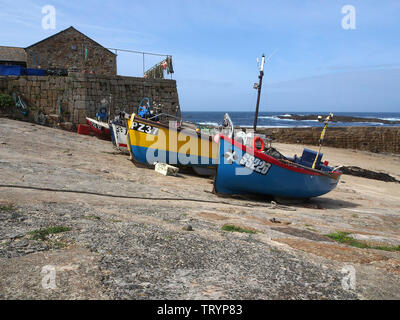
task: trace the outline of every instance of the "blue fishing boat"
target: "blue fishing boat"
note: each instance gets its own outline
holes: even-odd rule
[[[266,148],[267,152],[263,151],[259,151],[255,148],[249,147],[233,139],[221,134],[219,146],[219,162],[217,166],[217,172],[214,184],[216,192],[222,194],[257,194],[280,197],[291,198],[307,198],[316,197],[327,193],[335,188],[341,176],[341,172],[321,162],[322,154],[317,154],[311,150],[304,149],[302,157],[286,158],[273,148]],[[312,168],[313,163],[310,159],[314,160],[314,155],[319,158],[316,168]]]
[[[236,132],[232,122],[228,114],[225,115],[224,124],[224,134],[220,133],[217,172],[214,182],[215,193],[226,194],[258,194],[286,198],[308,198],[320,196],[329,192],[337,186],[342,173],[336,169],[328,166],[328,162],[322,163],[321,147],[327,126],[334,114],[330,114],[325,120],[325,125],[321,133],[319,150],[316,152],[305,148],[301,157],[286,157],[273,147],[269,141],[267,147],[261,135],[257,134],[257,122],[265,58],[262,54],[262,59],[259,78],[259,83],[254,85],[258,92],[253,132],[246,133],[242,131]],[[318,120],[323,121],[322,116]]]

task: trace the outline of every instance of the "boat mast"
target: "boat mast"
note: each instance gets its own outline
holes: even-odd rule
[[[264,74],[263,69],[264,71],[265,56],[263,53],[260,69],[259,79],[259,83],[257,86],[258,93],[257,98],[256,109],[254,123],[254,128],[253,126],[254,132],[256,132],[257,123],[259,108],[260,99],[262,83],[262,79]]]
[[[321,149],[323,141],[326,131],[329,121],[331,121],[333,117],[333,113],[330,113],[329,116],[327,116],[325,120],[325,124],[323,129],[321,133],[321,135],[319,141],[319,149],[314,160],[312,167],[312,169],[315,169],[318,157],[321,151]],[[319,115],[318,120],[322,119],[321,115],[320,117]]]

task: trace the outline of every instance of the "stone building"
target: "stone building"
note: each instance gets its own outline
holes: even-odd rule
[[[67,69],[65,73],[52,72],[45,75],[0,75],[0,93],[4,93],[19,96],[25,101],[30,111],[25,115],[17,107],[9,109],[0,110],[0,114],[38,123],[61,126],[76,129],[76,125],[87,123],[86,117],[94,117],[105,98],[109,103],[109,109],[111,117],[122,111],[129,113],[136,112],[140,101],[145,97],[149,98],[152,103],[161,104],[160,112],[175,115],[180,115],[179,100],[176,81],[171,79],[156,79],[140,77],[125,77],[117,75],[116,54],[105,48],[72,27],[71,27],[26,48],[20,48],[0,47],[0,61],[2,56],[9,65],[14,65],[18,62],[25,63],[27,68],[48,70],[53,69]]]
[[[24,48],[17,47],[1,46],[0,47],[0,65],[17,65],[22,67],[26,67],[26,53]]]
[[[80,73],[88,73],[93,74],[115,76],[117,73],[116,54],[105,48],[98,43],[88,37],[71,26],[64,30],[26,48],[25,47],[27,64],[28,68],[36,68],[47,69],[51,68],[62,69],[74,69]]]

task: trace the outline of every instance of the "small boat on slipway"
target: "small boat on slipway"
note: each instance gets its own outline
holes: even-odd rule
[[[111,133],[111,138],[112,142],[117,149],[123,153],[128,153],[127,140],[127,129],[126,124],[125,113],[121,113],[117,116],[116,116],[114,120],[110,121]]]
[[[113,143],[116,147],[116,148],[122,152],[128,152],[127,143],[127,127],[120,124],[112,122],[111,125],[111,138]]]
[[[192,167],[195,172],[200,175],[215,175],[215,171],[218,158],[218,146],[211,135],[203,134],[200,130],[196,130],[196,125],[179,121],[172,121],[167,124],[141,117],[133,113],[128,121],[127,143],[129,151],[134,162],[137,162],[142,164],[153,165],[158,162],[174,165]]]
[[[328,166],[328,161],[322,162],[321,146],[327,126],[334,114],[330,114],[325,120],[325,125],[320,136],[320,144],[318,152],[304,148],[302,156],[287,157],[271,146],[270,141],[265,136],[256,133],[257,120],[265,58],[263,54],[259,82],[254,86],[258,91],[257,102],[253,132],[246,133],[242,131],[235,132],[233,124],[228,114],[225,115],[224,123],[225,129],[219,134],[219,159],[213,188],[216,193],[229,195],[236,194],[256,194],[284,198],[310,198],[320,196],[329,192],[336,187],[342,174],[338,169]],[[323,122],[322,117],[318,119]]]
[[[252,145],[248,143],[244,144],[240,141],[235,140],[233,130],[231,136],[220,134],[219,147],[219,162],[217,168],[217,172],[214,183],[216,193],[225,194],[258,194],[286,198],[307,198],[316,197],[328,193],[336,187],[342,173],[334,168],[327,165],[327,162],[322,163],[322,154],[305,148],[301,157],[295,156],[291,158],[286,157],[270,146],[265,148],[264,144],[258,149],[257,142],[264,141],[259,136],[249,140],[253,141]],[[315,169],[313,167],[315,161]]]
[[[86,117],[89,126],[91,131],[99,138],[106,140],[111,140],[111,132],[110,127],[108,121],[109,115],[109,111],[108,111],[106,106],[105,105],[107,101],[103,100],[101,105],[98,108],[98,110],[96,114],[96,119],[94,119]]]
[[[94,119],[86,117],[86,119],[90,128],[90,129],[94,134],[96,136],[99,138],[106,140],[110,140],[111,138],[111,133],[109,124],[106,122],[101,121]]]

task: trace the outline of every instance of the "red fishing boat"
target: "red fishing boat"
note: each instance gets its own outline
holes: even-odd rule
[[[91,130],[94,134],[96,136],[101,139],[107,140],[111,140],[111,133],[110,128],[108,123],[100,121],[90,118],[87,117],[88,125],[89,125]]]

